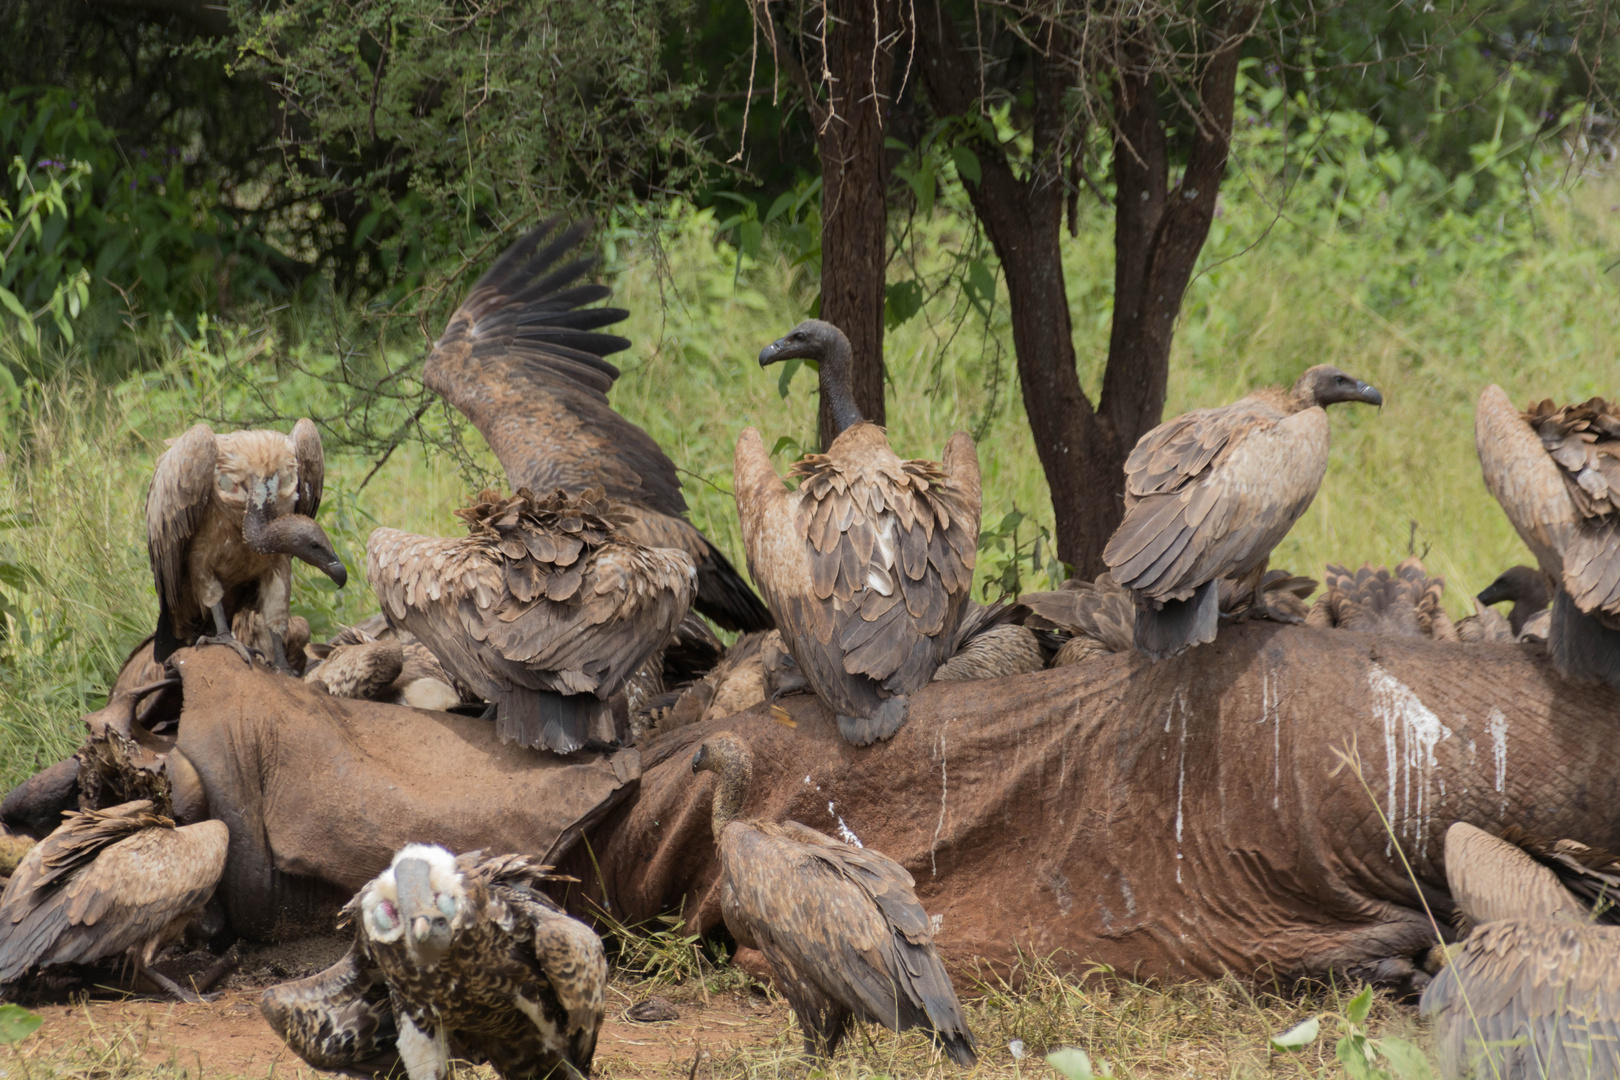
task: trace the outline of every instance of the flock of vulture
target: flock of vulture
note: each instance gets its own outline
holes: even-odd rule
[[[1479,400],[1476,437],[1487,484],[1540,564],[1510,569],[1476,599],[1476,615],[1453,624],[1440,602],[1443,585],[1412,558],[1395,569],[1327,567],[1325,592],[1307,607],[1318,582],[1268,567],[1269,554],[1310,505],[1328,467],[1329,404],[1382,404],[1381,392],[1329,365],[1309,368],[1294,385],[1178,416],[1144,435],[1126,462],[1125,518],[1105,549],[1105,575],[987,607],[971,599],[982,500],[976,450],[967,434],[953,435],[940,462],[897,457],[883,429],[863,420],[851,394],[851,346],[835,326],[809,320],[760,352],[759,363],[815,359],[837,434],[830,446],[795,463],[787,486],[753,427],[736,441],[733,486],[753,588],[687,519],[675,465],[649,436],[607,404],[618,370],[603,358],[630,343],[601,330],[625,317],[600,285],[578,284],[593,262],[570,254],[586,231],[545,224],[507,251],[472,289],[427,358],[423,379],[478,427],[505,470],[512,492],[484,491],[460,516],[467,535],[443,539],[379,527],[367,543],[366,570],[380,613],[320,645],[290,608],[294,557],[344,584],[348,573],[316,519],[324,485],[320,435],[307,419],[291,432],[188,430],[158,458],[145,513],[160,621],[129,662],[155,679],[176,649],[219,643],[334,695],[485,715],[504,739],[549,755],[620,744],[803,690],[820,696],[853,746],[889,739],[906,722],[908,696],[934,680],[997,678],[1135,649],[1158,661],[1214,639],[1223,622],[1260,619],[1460,641],[1540,640],[1565,678],[1620,683],[1620,415],[1601,400],[1518,411],[1494,385]],[[413,1080],[442,1080],[453,1057],[489,1063],[507,1079],[589,1073],[609,974],[601,940],[547,897],[548,868],[531,857],[409,845],[343,909],[354,945],[332,969],[266,991],[263,1014],[298,1055],[319,1068],[371,1073],[401,1062]],[[712,829],[723,869],[723,920],[738,943],[764,953],[815,1054],[833,1054],[852,1019],[926,1031],[960,1065],[976,1060],[972,1037],[906,870],[886,857],[805,827],[744,818],[752,761],[747,743],[726,733],[703,742],[691,770],[714,773]],[[1460,907],[1478,923],[1424,998],[1460,1071],[1470,1037],[1530,1038],[1523,1060],[1544,1069],[1560,1040],[1596,1048],[1597,1076],[1620,1071],[1620,940],[1608,894],[1620,884],[1620,860],[1570,843],[1492,837],[1458,824],[1447,840],[1447,866]],[[73,813],[36,845],[19,844],[0,906],[0,990],[47,966],[122,957],[177,996],[192,996],[150,968],[205,904],[224,867],[227,828],[215,820],[179,827],[144,802]],[[131,861],[171,865],[160,895],[131,893]],[[727,650],[702,616],[740,637]]]

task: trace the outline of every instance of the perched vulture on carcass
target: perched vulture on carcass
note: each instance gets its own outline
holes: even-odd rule
[[[1257,618],[1296,623],[1306,620],[1308,611],[1305,601],[1320,585],[1315,579],[1294,575],[1284,569],[1269,569],[1262,574],[1257,585],[1231,578],[1221,578],[1217,588],[1221,621],[1241,622]]]
[[[342,644],[309,645],[314,660],[303,680],[337,697],[378,701],[429,710],[446,711],[461,703],[461,697],[443,666],[427,647],[417,640],[402,641],[397,635],[381,638],[349,628],[358,640]]]
[[[1512,643],[1517,639],[1508,620],[1492,608],[1485,605],[1476,597],[1474,601],[1475,614],[1456,621],[1455,625],[1458,641],[1471,644],[1484,643]]]
[[[677,549],[644,547],[632,537],[623,509],[594,488],[575,496],[561,490],[542,498],[524,489],[508,499],[486,489],[475,506],[455,512],[468,524],[469,536],[457,538],[424,537],[386,528],[375,529],[367,543],[368,576],[387,618],[426,646],[454,679],[491,703],[501,738],[567,755],[591,741],[610,744],[618,738],[608,699],[647,658],[665,645],[691,605],[696,573],[689,555]]]
[[[1070,635],[1062,644],[1050,663],[1052,667],[1070,666],[1094,657],[1130,651],[1134,643],[1135,603],[1132,594],[1115,583],[1111,574],[1105,572],[1091,582],[1075,578],[1068,579],[1055,591],[1025,594],[1018,599],[1033,612],[1025,624],[1034,628],[1056,631]]]
[[[319,435],[312,421],[300,419],[290,435],[264,429],[217,434],[201,422],[173,441],[158,459],[145,507],[149,555],[159,602],[153,657],[160,663],[181,647],[202,643],[230,644],[250,660],[249,650],[232,635],[233,616],[250,608],[260,613],[270,636],[274,662],[283,671],[290,671],[284,647],[290,618],[291,558],[296,557],[324,571],[340,588],[346,583],[346,571],[322,528],[313,520],[322,496],[324,464]]]
[[[1002,678],[1041,670],[1046,667],[1047,655],[1040,635],[1023,624],[1029,613],[1028,609],[1018,604],[999,603],[986,606],[971,603],[959,622],[951,654],[932,675],[932,682],[964,681]]]
[[[1387,567],[1365,564],[1355,572],[1335,563],[1325,565],[1325,589],[1306,617],[1307,625],[1394,636],[1427,637],[1444,641],[1459,641],[1459,636],[1443,606],[1444,578],[1427,576],[1421,560],[1414,556],[1402,561],[1392,573]]]
[[[1487,386],[1480,396],[1475,417],[1476,446],[1486,484],[1544,571],[1556,584],[1548,643],[1552,662],[1564,677],[1620,685],[1620,415],[1602,397],[1558,408],[1548,399],[1519,412],[1498,385]]]
[[[139,973],[178,998],[195,1001],[196,997],[149,967],[158,954],[181,936],[188,922],[211,898],[224,869],[229,834],[224,822],[209,820],[177,828],[172,819],[154,812],[152,802],[140,799],[101,810],[68,812],[61,826],[27,852],[0,897],[0,986],[15,981],[31,969],[66,963],[88,964],[127,956]]]
[[[769,630],[770,614],[722,552],[685,519],[687,509],[675,464],[644,430],[614,411],[606,396],[621,372],[603,357],[630,347],[628,339],[596,331],[626,318],[624,308],[582,307],[612,295],[607,285],[573,284],[594,267],[595,257],[562,261],[589,231],[586,222],[559,231],[555,218],[540,225],[502,254],[468,293],[432,349],[423,369],[423,382],[462,412],[484,437],[506,473],[511,490],[582,492],[595,487],[626,507],[625,530],[632,540],[646,547],[674,547],[686,552],[699,569],[695,607],[727,630]]]
[[[605,1009],[607,966],[601,940],[588,927],[564,914],[539,888],[549,869],[527,856],[471,853],[456,857],[443,847],[413,844],[398,851],[387,871],[363,887],[343,911],[355,928],[355,943],[336,965],[314,976],[269,988],[261,998],[261,1012],[294,1052],[319,1069],[353,1069],[398,1053],[411,1080],[447,1080],[451,1057],[489,1065],[505,1080],[588,1075]]]
[[[1227,406],[1190,411],[1156,427],[1140,439],[1126,461],[1125,517],[1106,545],[1104,559],[1117,583],[1133,592],[1137,603],[1135,647],[1156,660],[1215,639],[1219,616],[1218,581],[1229,576],[1258,591],[1271,552],[1310,506],[1326,472],[1330,430],[1324,407],[1337,402],[1383,403],[1378,390],[1327,364],[1307,369],[1290,390],[1265,388]],[[1256,594],[1255,607],[1266,610],[1266,596]],[[1273,612],[1273,617],[1289,622],[1287,612]]]
[[[765,700],[769,695],[762,652],[767,637],[779,639],[778,631],[742,634],[705,673],[682,686],[678,686],[644,702],[640,708],[632,710],[632,723],[638,744],[645,736],[660,734],[708,719],[735,715]]]
[[[1517,637],[1531,617],[1548,608],[1557,585],[1549,575],[1536,568],[1522,565],[1512,567],[1500,575],[1476,596],[1480,603],[1487,606],[1510,600],[1512,605],[1507,618],[1513,636]]]
[[[811,687],[833,708],[845,739],[858,746],[891,737],[906,720],[907,695],[926,685],[952,652],[971,589],[980,517],[980,476],[975,447],[966,432],[955,432],[945,447],[942,463],[897,458],[882,427],[863,421],[851,395],[851,349],[843,333],[830,324],[811,319],[759,353],[761,366],[792,358],[819,360],[822,392],[831,409],[836,437],[825,453],[805,456],[792,467],[800,486],[790,493],[777,475],[757,430],[750,426],[739,436],[734,457],[734,490],[750,571],[765,597],[787,647]]]
[[[1460,821],[1448,830],[1445,847],[1446,879],[1459,913],[1471,931],[1462,943],[1450,948],[1448,963],[1423,992],[1421,1011],[1433,1024],[1446,1077],[1494,1076],[1507,1080],[1557,1080],[1620,1075],[1620,925],[1613,903],[1592,906],[1600,897],[1610,902],[1620,888],[1620,858],[1566,839],[1548,843],[1511,830],[1500,839]]]
[[[711,824],[721,863],[721,908],[724,921],[739,946],[758,949],[768,959],[804,1033],[808,1052],[833,1056],[853,1017],[900,1031],[924,1028],[956,1063],[970,1067],[976,1060],[974,1044],[954,989],[933,944],[928,915],[915,897],[913,877],[901,866],[877,851],[838,841],[792,820],[783,824],[741,818],[752,776],[752,753],[736,735],[720,734],[705,740],[693,758],[691,770],[716,773]]]

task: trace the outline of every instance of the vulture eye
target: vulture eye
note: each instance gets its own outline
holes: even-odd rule
[[[456,903],[455,898],[447,894],[439,894],[437,898],[437,905],[440,911],[448,918],[453,918],[456,913]]]
[[[384,900],[376,908],[374,914],[374,920],[380,930],[390,932],[398,926],[397,912],[392,903]]]

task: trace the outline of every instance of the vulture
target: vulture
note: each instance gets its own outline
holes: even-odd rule
[[[300,419],[290,435],[264,429],[217,434],[201,422],[173,441],[158,459],[145,506],[148,548],[160,607],[154,642],[154,659],[160,663],[179,648],[200,643],[229,644],[251,662],[251,653],[232,633],[233,617],[249,608],[262,615],[278,669],[290,671],[284,647],[288,630],[292,556],[320,569],[342,588],[348,575],[323,529],[313,520],[322,496],[324,464],[319,435],[312,421]]]
[[[686,552],[699,569],[695,608],[727,630],[756,631],[771,628],[769,613],[722,552],[685,519],[687,509],[675,464],[644,430],[613,410],[606,395],[621,372],[603,357],[629,347],[627,339],[597,331],[628,316],[623,308],[583,308],[612,294],[606,285],[574,284],[596,265],[594,256],[564,261],[589,230],[588,222],[560,229],[555,218],[542,224],[507,250],[473,286],[434,345],[423,369],[423,382],[467,417],[484,437],[500,463],[513,490],[582,492],[595,487],[625,507],[627,536],[647,548],[672,547]]]
[[[752,777],[752,752],[739,738],[726,732],[704,741],[693,758],[692,770],[716,773],[711,824],[721,863],[721,903],[723,919],[739,946],[758,949],[769,961],[805,1035],[807,1052],[833,1056],[853,1017],[897,1030],[924,1028],[958,1065],[975,1064],[974,1043],[952,984],[933,945],[928,916],[914,895],[914,879],[903,867],[874,850],[843,843],[796,822],[780,824],[740,818]]]
[[[428,710],[447,711],[461,703],[461,696],[435,656],[418,640],[401,641],[396,635],[380,639],[350,628],[357,640],[341,644],[312,645],[308,649],[317,662],[303,675],[304,681],[336,697],[377,701]]]
[[[1476,597],[1474,601],[1475,614],[1456,621],[1455,628],[1459,641],[1470,644],[1487,643],[1513,643],[1516,639],[1509,621],[1492,608],[1487,606]]]
[[[1557,1080],[1620,1075],[1620,924],[1620,915],[1609,904],[1592,905],[1620,891],[1620,858],[1569,840],[1546,843],[1512,830],[1501,839],[1460,821],[1448,830],[1445,848],[1446,874],[1453,900],[1471,932],[1464,941],[1448,950],[1449,961],[1424,991],[1420,1011],[1433,1025],[1444,1074],[1448,1077],[1494,1076],[1506,1080]]]
[[[632,724],[637,741],[710,719],[732,716],[766,700],[767,691],[762,649],[768,637],[780,637],[773,631],[742,634],[709,670],[690,682],[648,700],[641,708],[632,710]]]
[[[398,1053],[411,1080],[448,1080],[451,1057],[489,1064],[503,1080],[539,1080],[553,1073],[578,1078],[589,1073],[605,1009],[607,966],[601,940],[588,927],[564,914],[539,888],[551,869],[524,855],[453,854],[444,847],[413,844],[398,851],[387,871],[364,886],[343,910],[356,931],[354,945],[336,965],[315,976],[269,988],[261,998],[261,1012],[292,1050],[318,1069],[348,1069]]]
[[[1353,573],[1342,565],[1328,564],[1325,568],[1326,588],[1305,618],[1308,625],[1392,636],[1423,637],[1455,642],[1460,638],[1442,604],[1444,578],[1427,576],[1421,560],[1413,555],[1399,564],[1393,573],[1387,567],[1365,564]]]
[[[1117,585],[1111,574],[1104,572],[1091,583],[1075,578],[1065,580],[1057,591],[1025,594],[1019,598],[1019,603],[1029,608],[1032,614],[1025,622],[1030,627],[1069,634],[1051,661],[1051,667],[1071,666],[1093,657],[1130,651],[1134,643],[1135,603],[1131,593]]]
[[[1547,399],[1520,412],[1497,385],[1488,385],[1480,395],[1475,418],[1476,447],[1486,485],[1545,572],[1556,584],[1548,645],[1555,668],[1567,678],[1620,685],[1620,413],[1601,397],[1559,408]]]
[[[831,406],[836,436],[825,453],[804,456],[791,470],[799,486],[790,492],[777,475],[756,428],[746,428],[735,446],[734,489],[750,572],[762,590],[786,646],[811,687],[834,710],[843,738],[858,746],[889,738],[905,723],[908,694],[924,686],[951,653],[971,589],[980,517],[980,476],[975,447],[966,432],[955,432],[945,447],[942,463],[897,458],[882,427],[863,421],[850,392],[851,348],[843,333],[830,324],[811,319],[759,353],[761,367],[790,358],[819,360],[822,391]]]
[[[1507,617],[1513,636],[1517,637],[1523,630],[1526,622],[1534,615],[1548,608],[1556,587],[1554,580],[1537,568],[1519,565],[1504,572],[1476,596],[1480,604],[1490,606],[1505,601],[1512,601],[1512,606]]]
[[[1046,668],[1047,652],[1042,648],[1042,637],[1022,623],[1029,615],[1028,609],[1018,604],[979,605],[971,602],[959,624],[950,656],[933,674],[931,681],[942,682],[993,679],[1034,672]]]
[[[1330,365],[1318,365],[1303,373],[1291,389],[1265,388],[1227,406],[1191,411],[1153,428],[1139,440],[1126,461],[1125,515],[1105,547],[1104,558],[1116,582],[1134,593],[1136,608],[1135,648],[1159,660],[1215,638],[1219,616],[1219,580],[1228,576],[1258,591],[1271,551],[1309,507],[1326,472],[1330,430],[1324,407],[1339,402],[1383,403],[1379,391]],[[1255,607],[1266,610],[1266,596],[1255,595]],[[1292,618],[1285,612],[1272,613],[1284,622]]]
[[[1310,577],[1296,576],[1284,570],[1267,570],[1262,574],[1258,586],[1251,588],[1247,582],[1224,577],[1218,584],[1220,619],[1240,623],[1257,617],[1298,624],[1306,619],[1308,610],[1304,602],[1316,589],[1319,583]]]
[[[68,812],[59,828],[28,850],[0,896],[0,987],[15,981],[31,969],[66,963],[88,964],[127,956],[137,972],[179,999],[195,1001],[197,997],[149,967],[157,955],[179,937],[212,896],[224,869],[228,842],[228,827],[216,819],[176,828],[175,821],[154,811],[151,801],[137,800],[102,810]]]
[[[628,533],[624,508],[594,488],[575,495],[559,489],[544,498],[522,488],[510,498],[486,489],[473,507],[455,512],[468,524],[469,536],[456,538],[423,537],[384,527],[373,531],[367,545],[367,574],[388,621],[410,633],[438,658],[447,674],[489,702],[501,739],[566,755],[593,741],[610,744],[618,738],[608,699],[646,659],[666,644],[691,605],[696,569],[684,550],[644,547]]]

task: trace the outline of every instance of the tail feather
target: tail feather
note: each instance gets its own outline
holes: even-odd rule
[[[1199,586],[1192,597],[1183,601],[1165,601],[1159,609],[1139,599],[1136,613],[1135,644],[1138,650],[1154,660],[1176,655],[1195,645],[1211,642],[1216,638],[1219,618],[1218,581],[1210,581]]]
[[[502,741],[565,755],[580,749],[590,743],[611,744],[616,741],[616,729],[610,704],[592,694],[564,695],[549,691],[516,688],[501,695],[497,701],[496,731]]]
[[[868,717],[862,717],[839,714],[837,720],[842,735],[846,741],[855,746],[862,746],[891,738],[903,725],[907,716],[908,700],[904,694],[884,698]]]
[[[1596,616],[1583,613],[1575,600],[1562,587],[1554,595],[1550,619],[1548,649],[1554,668],[1567,680],[1588,684],[1604,683],[1620,691],[1620,630],[1607,626]]]

